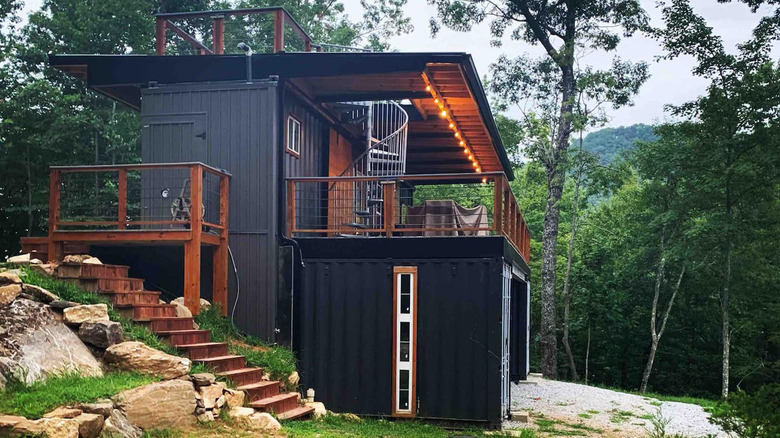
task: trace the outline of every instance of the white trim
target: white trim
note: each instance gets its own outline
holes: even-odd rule
[[[301,143],[301,137],[302,133],[301,122],[297,118],[292,115],[288,115],[286,130],[286,150],[300,157]]]
[[[400,272],[396,274],[396,298],[397,302],[396,317],[396,355],[395,359],[396,363],[396,389],[396,401],[395,412],[403,414],[413,414],[412,409],[412,389],[414,385],[413,379],[414,350],[414,342],[416,334],[414,325],[415,299],[415,274],[408,272]],[[405,361],[401,360],[402,331],[401,328],[405,322],[409,327],[408,348],[409,359]],[[404,276],[409,276],[409,312],[402,312],[403,303],[402,298],[402,280]],[[408,371],[408,384],[406,401],[408,406],[404,409],[401,408],[401,371]]]

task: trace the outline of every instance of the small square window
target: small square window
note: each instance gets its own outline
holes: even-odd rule
[[[296,156],[300,156],[301,130],[301,124],[296,118],[292,116],[288,116],[287,125],[287,151],[291,153]]]

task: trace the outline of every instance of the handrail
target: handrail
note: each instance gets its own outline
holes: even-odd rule
[[[177,162],[175,163],[149,163],[127,164],[103,165],[77,165],[55,166],[50,166],[50,170],[57,170],[65,172],[80,171],[107,171],[123,169],[128,170],[142,170],[168,168],[187,168],[195,166],[200,166],[211,173],[223,175],[228,177],[232,177],[231,173],[224,169],[219,169],[201,162]]]
[[[384,176],[300,177],[287,177],[287,237],[298,235],[341,235],[345,233],[345,224],[338,223],[346,216],[345,211],[350,208],[357,196],[349,191],[353,184],[339,185],[339,183],[374,182],[382,186],[384,205],[381,212],[382,220],[373,226],[352,230],[351,234],[359,233],[365,236],[384,236],[389,237],[421,233],[460,232],[476,233],[487,232],[505,236],[527,263],[530,257],[530,233],[505,174],[501,172],[486,172],[476,174],[470,173],[432,174]],[[422,187],[426,185],[444,186],[456,184],[472,184],[492,191],[492,224],[443,228],[439,226],[410,226],[401,224],[401,214],[397,202],[402,181],[405,186]],[[326,199],[319,199],[315,183],[325,183],[328,187],[323,194]],[[314,222],[303,213],[312,209],[320,211]],[[316,223],[318,219],[327,218],[329,224],[308,226],[302,222]],[[345,188],[340,191],[332,189],[338,185]],[[321,209],[327,210],[323,216]]]

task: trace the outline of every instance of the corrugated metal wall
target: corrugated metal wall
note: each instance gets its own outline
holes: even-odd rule
[[[304,285],[296,300],[296,345],[303,387],[316,389],[317,399],[336,412],[351,412],[367,415],[387,415],[391,414],[393,314],[392,266],[418,266],[417,417],[500,422],[501,288],[501,259],[445,260],[331,260],[305,259]]]
[[[273,338],[276,306],[275,296],[277,276],[277,212],[278,184],[275,171],[278,160],[278,99],[276,82],[259,81],[252,84],[240,83],[227,83],[172,85],[143,89],[141,117],[146,131],[142,137],[142,161],[147,162],[188,161],[202,160],[203,154],[198,148],[180,148],[175,137],[154,134],[166,130],[152,130],[151,125],[165,124],[166,119],[173,123],[194,115],[205,118],[207,139],[205,162],[212,166],[225,169],[232,173],[230,200],[230,243],[240,278],[241,293],[235,312],[236,322],[243,330],[267,339]],[[231,312],[237,290],[234,276],[230,274],[229,305]],[[203,288],[211,288],[211,283],[202,283]]]

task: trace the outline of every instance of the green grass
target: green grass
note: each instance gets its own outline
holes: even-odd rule
[[[717,404],[719,400],[689,396],[682,396],[668,395],[650,392],[641,393],[637,391],[632,391],[619,388],[600,385],[590,385],[593,386],[618,392],[631,394],[641,396],[647,399],[655,399],[661,401],[665,401],[676,402],[699,405],[705,408],[714,408]],[[657,406],[661,405],[656,402],[651,400],[645,400],[650,402],[651,405]]]
[[[11,415],[17,415],[32,419],[40,418],[44,414],[57,407],[70,404],[92,402],[99,399],[110,397],[124,390],[144,385],[159,380],[155,377],[127,372],[116,372],[108,373],[101,377],[86,377],[72,372],[50,377],[46,380],[28,385],[20,383],[10,383],[4,392],[0,393],[0,413]]]
[[[534,423],[538,426],[539,432],[556,436],[586,436],[590,433],[603,433],[601,429],[590,427],[580,423],[569,423],[562,420],[537,418]]]
[[[284,430],[290,438],[404,438],[408,437],[423,438],[446,438],[454,436],[495,437],[503,435],[486,434],[483,430],[478,429],[456,430],[448,430],[438,426],[418,421],[406,421],[402,420],[390,421],[382,419],[364,419],[360,421],[354,421],[336,416],[328,416],[318,420],[299,422],[289,422],[284,424]],[[529,430],[522,430],[522,438],[535,438],[536,434]]]
[[[272,379],[281,381],[285,386],[289,386],[287,378],[292,372],[296,371],[296,359],[294,354],[290,349],[279,346],[271,346],[257,338],[243,333],[234,326],[229,318],[222,316],[217,306],[213,306],[208,310],[202,311],[194,319],[201,329],[211,330],[213,342],[227,342],[229,345],[228,349],[231,354],[242,355],[246,357],[248,365],[262,368]],[[286,388],[291,390],[295,388]]]

